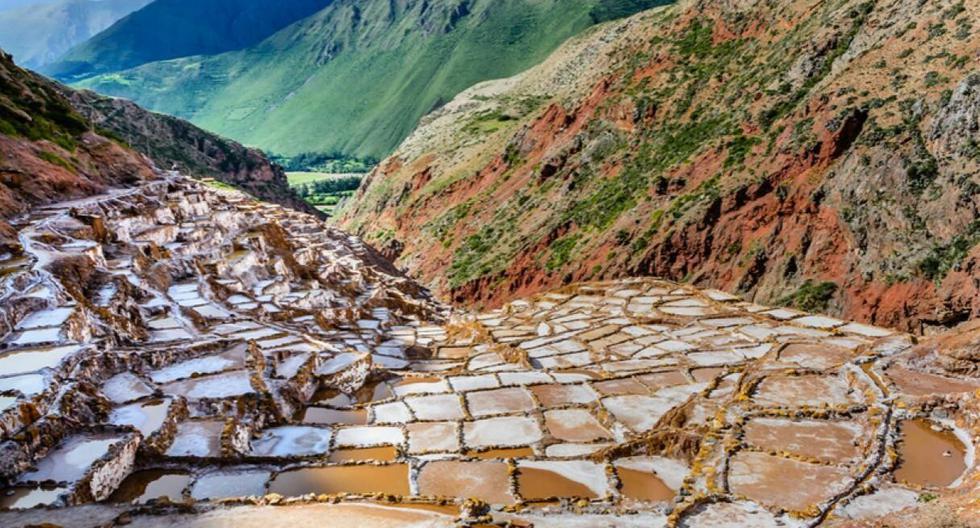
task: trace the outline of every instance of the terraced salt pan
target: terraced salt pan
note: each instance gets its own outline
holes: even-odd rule
[[[871,520],[915,505],[919,500],[920,494],[913,490],[897,487],[887,487],[870,494],[858,496],[849,501],[844,507],[839,508],[834,512],[843,517],[849,519],[862,520],[866,519]]]
[[[151,380],[156,383],[162,384],[190,377],[194,375],[210,374],[232,369],[244,367],[245,359],[245,346],[243,345],[221,354],[206,356],[185,361],[166,367],[150,373]]]
[[[336,432],[335,444],[338,446],[359,447],[367,447],[385,445],[399,445],[404,443],[405,439],[403,431],[399,427],[379,426],[353,426],[340,429]]]
[[[634,456],[615,460],[614,464],[618,468],[623,468],[639,472],[654,474],[668,488],[675,491],[680,489],[684,480],[690,472],[690,468],[682,461],[660,456]]]
[[[470,448],[505,446],[524,446],[536,443],[542,439],[542,433],[536,421],[526,417],[500,417],[476,420],[464,423],[464,444]]]
[[[93,435],[74,436],[63,442],[55,449],[35,464],[37,468],[26,472],[20,477],[20,482],[41,482],[45,481],[66,482],[73,482],[83,477],[97,460],[107,453],[110,447],[123,440],[123,436],[105,435]]]
[[[768,377],[762,381],[755,391],[754,401],[762,405],[785,407],[832,405],[844,405],[856,402],[849,393],[847,384],[836,376],[805,375],[801,376]]]
[[[19,488],[13,488],[10,493],[0,495],[0,509],[7,509],[18,510],[29,509],[41,506],[47,506],[55,503],[70,490],[66,488],[56,488],[50,489],[21,487]]]
[[[17,401],[17,397],[13,396],[4,396],[0,395],[0,412],[5,411],[15,405]]]
[[[223,421],[210,420],[208,421],[185,421],[178,424],[177,431],[172,443],[167,451],[167,456],[186,457],[216,457],[221,456],[221,438],[225,425]]]
[[[75,307],[58,307],[32,313],[17,324],[15,329],[20,330],[33,329],[45,327],[59,327],[64,324],[74,311]]]
[[[474,417],[512,413],[521,413],[529,411],[535,407],[531,394],[527,389],[515,387],[490,390],[470,392],[466,394],[466,400],[469,411]]]
[[[507,463],[492,461],[434,461],[426,464],[420,469],[418,477],[419,494],[425,496],[451,496],[473,498],[493,504],[510,504],[516,502],[516,498],[510,493],[510,471]]]
[[[326,454],[329,450],[332,433],[330,429],[314,427],[298,426],[284,426],[265,430],[260,437],[252,441],[252,456],[270,456],[277,457],[302,456]]]
[[[526,500],[538,500],[556,497],[600,497],[610,492],[609,483],[604,466],[590,461],[525,461],[518,462],[518,491]]]
[[[26,375],[16,376],[5,378],[0,378],[0,392],[15,391],[29,397],[37,394],[43,391],[46,387],[46,381],[44,376],[40,374],[28,374]]]
[[[409,397],[405,398],[405,402],[412,410],[416,418],[420,420],[449,420],[460,419],[464,417],[464,413],[461,405],[459,396],[452,394],[434,395]]]
[[[849,480],[848,468],[844,467],[819,465],[755,452],[740,452],[730,460],[729,483],[733,492],[763,504],[792,511],[804,511],[812,505],[823,503],[844,490]]]
[[[82,345],[67,345],[9,352],[0,356],[0,375],[7,376],[29,373],[56,367],[64,360],[82,349]]]
[[[763,418],[753,418],[745,425],[745,439],[747,443],[768,450],[783,450],[799,455],[841,463],[859,457],[862,453],[862,446],[868,433],[859,423],[851,422],[807,420],[794,420]]]
[[[370,494],[381,493],[396,495],[410,495],[408,466],[403,464],[389,464],[384,466],[362,465],[296,469],[282,472],[277,475],[269,482],[268,491],[289,497],[301,496],[311,493],[317,494],[358,493]]]
[[[434,422],[430,423],[418,423],[406,425],[408,436],[408,450],[410,454],[420,454],[442,452],[454,452],[460,449],[457,424],[453,422]]]
[[[590,442],[600,440],[612,440],[612,434],[586,409],[566,409],[564,410],[553,410],[545,412],[545,421],[546,427],[552,436],[566,442]]]
[[[189,399],[216,398],[229,398],[254,392],[251,383],[251,372],[243,370],[173,382],[162,386],[161,389],[168,394],[183,396]]]
[[[168,415],[172,402],[168,399],[164,399],[128,405],[114,409],[109,415],[109,423],[117,425],[128,425],[136,428],[146,438],[156,433],[163,425]]]
[[[224,471],[206,474],[198,478],[191,489],[191,496],[196,500],[232,498],[264,495],[266,483],[271,475],[268,471],[258,470],[247,470],[245,471]]]
[[[126,403],[153,394],[153,388],[133,373],[127,372],[123,372],[112,377],[104,383],[101,390],[105,396],[115,403]]]
[[[144,504],[151,500],[159,499],[165,497],[172,502],[181,502],[183,498],[183,493],[188,487],[192,480],[189,473],[179,471],[157,470],[145,470],[131,473],[107,501],[111,503],[131,503]]]

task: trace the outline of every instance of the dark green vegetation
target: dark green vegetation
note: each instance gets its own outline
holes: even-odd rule
[[[327,7],[246,49],[220,54],[149,63],[130,70],[115,71],[84,80],[79,84],[109,94],[130,98],[147,107],[189,119],[200,126],[289,158],[307,152],[335,153],[360,159],[385,157],[408,135],[421,117],[479,81],[509,76],[535,65],[569,37],[602,20],[664,3],[665,0],[480,0],[337,0]],[[127,56],[144,53],[118,44],[109,31],[92,42],[103,50],[78,60],[114,65],[113,49],[122,49]],[[132,64],[128,59],[115,64]]]
[[[366,173],[379,162],[374,158],[360,159],[348,157],[341,154],[325,154],[308,152],[292,156],[278,156],[270,154],[269,158],[289,172],[311,172],[337,174],[348,173]]]
[[[325,214],[332,216],[336,208],[345,200],[349,199],[357,190],[361,184],[362,176],[358,174],[301,173],[288,173],[290,185],[299,197]]]
[[[121,18],[147,4],[151,0],[46,0],[40,5],[26,7],[9,5],[12,0],[2,0],[0,4],[0,46],[13,56],[22,67],[37,69],[55,61],[74,46],[83,42],[105,29]]]
[[[966,258],[973,247],[980,243],[980,220],[974,220],[965,231],[956,235],[951,241],[939,245],[931,249],[927,257],[920,262],[918,266],[919,271],[930,280],[941,282],[947,275],[951,271],[958,268],[961,262]]]
[[[810,280],[806,280],[797,291],[781,299],[780,304],[791,306],[803,311],[812,312],[825,312],[838,289],[838,285],[833,282],[826,281],[818,282]]]
[[[67,53],[58,62],[44,68],[45,73],[66,81],[83,79],[97,74],[122,70],[155,61],[198,55],[206,55],[241,49],[259,42],[276,31],[325,7],[332,0],[155,0],[151,4],[127,17]]]

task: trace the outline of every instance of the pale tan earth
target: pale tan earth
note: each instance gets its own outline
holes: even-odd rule
[[[980,489],[975,452],[980,434],[977,328],[967,328],[960,337],[922,343],[902,332],[750,303],[727,293],[649,278],[575,284],[479,313],[443,305],[357,238],[323,225],[317,218],[171,175],[141,186],[73,202],[42,207],[13,222],[24,252],[0,278],[3,330],[0,371],[0,525],[249,527],[254,526],[563,526],[799,526],[875,522],[882,518],[938,509],[961,526],[975,525]],[[908,455],[954,468],[940,483],[895,479]],[[947,443],[938,451],[928,432],[908,447],[901,440],[902,424],[916,418]]]

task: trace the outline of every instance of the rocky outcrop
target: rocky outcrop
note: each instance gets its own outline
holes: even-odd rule
[[[601,27],[568,43],[540,66],[514,78],[479,85],[427,117],[396,154],[381,164],[343,215],[340,224],[382,247],[399,247],[399,263],[445,298],[490,306],[571,281],[650,274],[738,291],[763,302],[824,310],[851,318],[928,333],[980,315],[980,285],[976,280],[980,256],[980,159],[975,141],[977,128],[975,64],[980,42],[969,24],[980,14],[975,3],[919,4],[898,1],[802,0],[787,2],[684,2]]]

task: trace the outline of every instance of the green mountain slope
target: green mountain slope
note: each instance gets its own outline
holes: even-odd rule
[[[566,39],[599,21],[665,3],[663,0],[387,0],[339,0],[313,16],[296,23],[249,49],[208,57],[192,57],[143,65],[135,69],[98,76],[79,84],[103,93],[130,98],[149,108],[186,118],[201,126],[278,154],[292,155],[314,151],[377,159],[391,152],[426,113],[448,101],[463,89],[484,80],[509,76],[536,64]]]
[[[0,45],[15,57],[22,66],[36,69],[56,60],[74,46],[83,42],[105,29],[121,18],[147,4],[151,0],[60,0],[44,2],[40,5],[21,6],[4,9],[0,2]]]
[[[245,48],[258,42],[291,23],[308,16],[330,4],[332,0],[280,0],[273,2],[266,0],[155,0],[144,8],[121,20],[108,29],[70,51],[56,63],[44,69],[45,73],[63,80],[75,80],[101,73],[127,69],[150,62],[194,55],[207,55]]]

